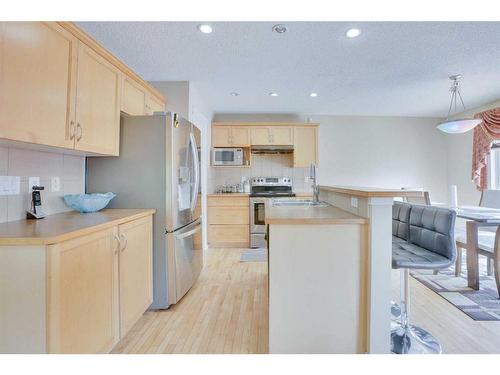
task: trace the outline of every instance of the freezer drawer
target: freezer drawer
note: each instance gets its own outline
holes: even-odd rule
[[[189,290],[196,281],[200,273],[203,266],[202,231],[201,219],[190,224],[172,233],[167,233],[167,244],[169,255],[169,304],[176,304]]]

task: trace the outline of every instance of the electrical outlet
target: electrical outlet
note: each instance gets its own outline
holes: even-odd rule
[[[351,198],[351,206],[355,208],[358,208],[358,198],[352,197]]]
[[[28,184],[29,193],[32,193],[33,190],[32,189],[33,186],[40,186],[40,178],[38,177],[29,177]]]
[[[59,177],[56,176],[51,178],[51,192],[59,192],[61,188],[60,181],[60,177]]]

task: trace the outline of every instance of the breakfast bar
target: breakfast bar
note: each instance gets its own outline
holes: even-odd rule
[[[423,194],[419,191],[357,187],[333,186],[320,186],[320,201],[328,204],[296,206],[280,205],[268,200],[266,207],[266,221],[269,237],[269,353],[390,353],[391,253],[391,221],[393,200],[397,197],[417,197]]]

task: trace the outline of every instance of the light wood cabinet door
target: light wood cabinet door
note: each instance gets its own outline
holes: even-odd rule
[[[223,196],[225,195],[215,196],[213,195],[208,197],[208,201],[207,206],[217,206],[236,207],[238,206],[249,207],[249,196]]]
[[[318,162],[317,157],[317,127],[296,127],[294,130],[294,150],[293,161],[294,167],[309,167],[313,163],[317,165]]]
[[[148,115],[152,115],[156,112],[164,112],[165,110],[165,104],[154,97],[150,95],[147,95],[146,98],[146,106],[145,104],[146,110],[145,108],[147,116]]]
[[[115,238],[117,231],[115,227],[63,242],[48,247],[48,352],[53,353],[101,353],[108,352],[117,342],[119,338],[118,325],[118,244]]]
[[[123,87],[121,105],[121,111],[122,111],[129,115],[142,115],[146,114],[146,94],[142,88],[136,83],[132,81],[127,77],[123,77]]]
[[[227,126],[218,126],[212,128],[212,146],[215,147],[230,147],[232,146],[231,139],[231,127]]]
[[[76,106],[76,121],[77,125],[75,149],[85,151],[107,155],[119,155],[119,140],[121,89],[121,76],[119,70],[84,44],[80,43],[78,53],[77,95]]]
[[[208,220],[209,224],[249,224],[249,207],[209,207],[208,214]]]
[[[254,145],[271,145],[272,143],[271,139],[272,140],[270,128],[266,127],[257,126],[252,128],[251,129],[251,144]]]
[[[271,143],[274,145],[293,145],[293,133],[294,129],[291,127],[279,126],[274,127],[270,128],[271,138]]]
[[[244,127],[234,126],[236,127],[231,127],[231,145],[235,147],[249,147],[250,145],[250,139],[249,128],[245,127]]]
[[[120,317],[120,337],[124,337],[126,334],[152,303],[153,296],[152,277],[152,215],[144,218],[139,219],[120,225],[118,230],[121,243],[119,261]]]
[[[73,148],[73,138],[74,104],[76,81],[77,39],[68,32],[55,23],[37,22],[1,22],[0,27],[0,138],[66,148]]]
[[[225,246],[229,246],[233,244],[240,246],[248,246],[249,238],[249,225],[208,225],[208,240],[211,245],[216,245],[220,244]]]

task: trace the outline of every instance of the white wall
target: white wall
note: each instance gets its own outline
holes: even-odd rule
[[[445,135],[436,129],[439,119],[426,118],[318,116],[310,115],[311,121],[320,123],[319,132],[319,179],[321,184],[330,185],[344,185],[395,188],[408,187],[422,187],[429,191],[433,202],[447,202],[447,151]]]
[[[472,180],[472,154],[473,130],[462,134],[450,134],[446,135],[447,145],[448,185],[457,185],[458,194],[458,200],[460,205],[478,205],[481,193],[476,188]],[[480,107],[468,110],[452,117],[458,118],[461,117],[472,117],[477,113],[500,106],[500,100],[496,101]]]
[[[30,208],[31,196],[29,192],[28,177],[40,177],[40,184],[46,188],[41,192],[42,202],[45,211],[48,215],[72,210],[64,202],[62,197],[66,194],[81,194],[85,192],[85,157],[79,156],[66,155],[59,153],[44,152],[10,147],[0,147],[0,176],[20,176],[20,194],[4,196],[0,196],[0,222],[14,221],[26,218],[26,210]],[[59,177],[61,185],[59,192],[51,192],[51,177]]]

